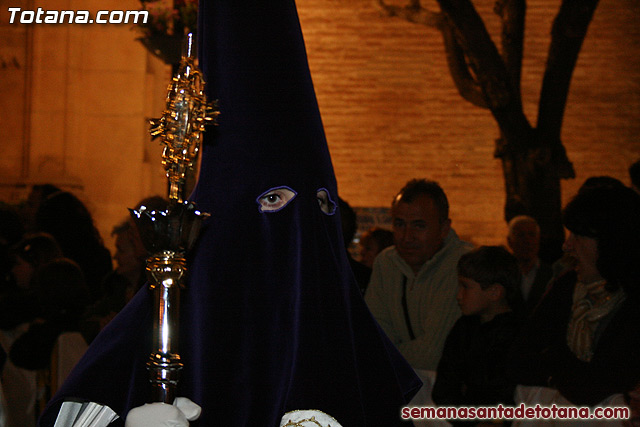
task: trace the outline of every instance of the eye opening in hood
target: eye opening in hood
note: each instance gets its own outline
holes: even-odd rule
[[[276,212],[281,210],[289,204],[289,202],[295,198],[297,194],[294,190],[286,186],[281,186],[272,188],[263,193],[256,199],[261,213],[267,212],[270,213]]]
[[[331,215],[335,214],[336,210],[336,204],[331,198],[329,192],[326,188],[321,188],[317,190],[317,198],[321,211],[327,215]]]

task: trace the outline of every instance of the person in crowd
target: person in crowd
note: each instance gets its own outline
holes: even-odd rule
[[[53,236],[47,233],[41,232],[37,233],[28,233],[14,248],[15,262],[12,271],[18,287],[24,289],[28,289],[34,272],[41,266],[62,256],[62,250]]]
[[[509,223],[508,228],[507,242],[512,253],[517,259],[521,274],[521,282],[518,288],[521,302],[524,310],[524,315],[528,315],[537,304],[547,288],[547,286],[553,275],[551,264],[544,262],[539,258],[540,240],[540,228],[536,220],[529,216],[522,215],[514,217]]]
[[[96,302],[90,305],[85,312],[81,324],[82,335],[89,344],[99,332],[133,297],[146,281],[146,253],[134,225],[128,218],[113,229],[112,234],[115,238],[116,250],[113,257],[116,262],[116,269],[107,275],[102,285],[104,296]]]
[[[22,240],[15,245],[10,251],[11,261],[11,284],[0,297],[0,329],[11,330],[21,324],[32,321],[37,314],[37,290],[34,286],[33,281],[35,273],[42,266],[62,256],[62,252],[54,237],[47,233],[27,233]]]
[[[0,201],[0,244],[9,247],[18,243],[23,237],[25,230],[25,225],[17,208],[9,204]]]
[[[578,190],[578,193],[580,193],[593,188],[608,188],[612,187],[617,188],[622,188],[626,187],[623,182],[616,178],[605,175],[597,175],[586,178]],[[560,259],[558,259],[552,264],[553,278],[554,279],[575,268],[575,258],[565,251]]]
[[[12,248],[24,237],[24,224],[17,209],[13,206],[0,201],[0,302],[7,294],[16,291],[15,279],[12,272],[15,262],[15,257]],[[0,316],[2,316],[1,309]]]
[[[630,166],[628,171],[632,189],[640,194],[640,158]]]
[[[64,256],[71,259],[78,264],[83,272],[90,294],[91,301],[97,301],[102,295],[101,284],[104,278],[112,269],[111,253],[104,245],[101,237],[94,224],[92,216],[82,201],[73,194],[65,191],[50,193],[39,205],[35,215],[36,224],[38,231],[50,233],[56,240],[62,249]]]
[[[146,281],[145,271],[147,254],[138,234],[135,229],[131,221],[127,219],[113,229],[112,234],[116,237],[115,242],[116,251],[113,258],[116,262],[116,267],[115,272],[126,279],[126,286],[122,295],[122,303],[121,308],[130,300]]]
[[[23,390],[12,389],[13,398],[18,392],[35,405],[36,415],[41,411],[56,389],[63,373],[59,368],[66,365],[72,366],[78,360],[74,354],[83,352],[86,348],[86,343],[78,334],[79,344],[70,349],[67,345],[58,345],[58,338],[65,333],[78,332],[80,317],[88,302],[88,292],[82,271],[76,263],[66,258],[58,258],[40,266],[34,273],[33,282],[34,293],[37,299],[37,308],[36,317],[28,325],[28,329],[14,340],[9,351],[10,362],[18,369],[33,372],[38,381],[30,396]],[[27,382],[23,385],[29,390],[32,385]]]
[[[17,290],[17,286],[16,286],[12,271],[14,264],[14,257],[11,250],[6,244],[0,243],[0,302],[7,295]]]
[[[448,201],[445,193],[438,183],[424,179],[415,179],[408,182],[393,199],[391,212],[395,245],[383,250],[375,260],[371,278],[365,299],[373,315],[396,346],[414,368],[422,370],[436,370],[446,337],[460,313],[456,298],[458,287],[457,264],[460,257],[471,249],[471,245],[460,240],[451,226]]]
[[[346,201],[339,197],[338,202],[338,206],[340,213],[343,237],[349,263],[354,274],[360,290],[362,294],[364,294],[370,278],[371,272],[371,268],[354,259],[349,251],[349,248],[353,241],[357,228],[357,214]]]
[[[372,268],[375,258],[380,252],[393,244],[393,233],[389,230],[379,227],[373,227],[363,233],[360,239],[359,244],[360,262],[370,268]]]
[[[193,250],[187,256],[188,279],[180,302],[179,355],[184,364],[176,393],[202,407],[198,426],[252,426],[269,427],[302,424],[302,414],[335,427],[404,426],[399,413],[420,386],[420,381],[371,316],[357,286],[347,258],[342,234],[337,185],[313,87],[294,1],[249,2],[234,0],[201,0],[199,11],[200,60],[210,99],[218,99],[221,111],[218,126],[205,131],[199,179],[191,198],[198,211],[209,213]],[[106,405],[132,425],[128,414],[168,409],[186,425],[186,416],[179,408],[162,403],[143,406],[151,391],[147,369],[153,325],[153,294],[139,291],[126,307],[102,330],[40,419],[40,426],[53,426],[63,402],[80,399]],[[154,417],[141,416],[143,422]]]
[[[506,406],[512,406],[515,384],[506,376],[506,362],[508,351],[516,336],[520,323],[520,318],[513,310],[513,304],[517,299],[520,282],[520,272],[517,259],[501,246],[482,246],[462,255],[458,264],[459,285],[457,300],[463,316],[459,318],[448,335],[437,371],[436,379],[432,393],[433,401],[440,406],[494,406],[501,403]]]
[[[580,187],[579,191],[587,190],[593,188],[599,188],[606,187],[604,188],[615,187],[625,187],[624,183],[620,180],[616,178],[606,175],[598,175],[594,176],[591,176],[586,179]]]
[[[574,259],[572,270],[554,280],[549,290],[521,331],[510,352],[509,372],[518,385],[550,387],[559,391],[566,400],[578,406],[593,406],[618,393],[626,393],[634,389],[640,380],[640,244],[640,196],[628,187],[615,185],[582,188],[566,206],[563,211],[563,222],[569,233],[562,249]]]
[[[36,214],[40,206],[47,198],[53,194],[63,192],[59,187],[49,183],[45,183],[43,184],[37,184],[32,186],[26,201],[22,206],[22,212],[24,219],[26,231],[31,232],[39,231],[36,222]]]
[[[40,315],[38,294],[35,282],[36,272],[44,265],[62,256],[61,250],[51,235],[44,233],[27,233],[18,243],[7,249],[6,254],[7,263],[4,270],[7,278],[0,299],[0,347],[8,354],[14,342],[26,332],[32,322]],[[36,371],[19,368],[8,358],[2,371],[2,389],[6,403],[6,412],[8,425],[15,426],[34,427],[37,411],[36,404],[38,394],[36,376]]]
[[[111,235],[116,237],[115,242],[116,250],[113,257],[116,262],[116,269],[107,275],[102,285],[104,296],[96,302],[90,305],[84,314],[81,326],[82,334],[87,343],[91,343],[99,332],[133,297],[143,286],[147,282],[146,267],[146,260],[149,254],[143,243],[137,226],[129,217],[116,226]],[[168,200],[160,196],[153,196],[142,199],[134,208],[138,210],[143,206],[150,211],[166,211],[169,206]]]
[[[58,258],[39,267],[34,276],[34,288],[38,301],[38,314],[36,319],[30,324],[29,329],[14,342],[9,353],[11,359],[16,366],[26,369],[35,370],[48,369],[51,359],[51,353],[56,340],[61,333],[69,331],[78,331],[81,315],[86,308],[89,298],[84,276],[78,265],[70,259]]]

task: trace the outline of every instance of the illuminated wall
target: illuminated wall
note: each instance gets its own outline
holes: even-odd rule
[[[316,90],[342,197],[355,207],[387,207],[396,191],[412,177],[429,177],[440,182],[450,197],[453,225],[461,235],[478,243],[503,243],[505,227],[502,217],[504,194],[500,163],[493,158],[493,141],[499,133],[490,113],[472,106],[460,98],[449,76],[439,32],[382,15],[372,0],[297,0]],[[126,209],[147,195],[164,193],[164,177],[159,161],[160,147],[147,139],[145,119],[161,112],[170,69],[143,49],[129,25],[35,25],[30,27],[7,24],[7,7],[59,9],[138,9],[138,1],[0,0],[0,111],[6,123],[2,126],[3,154],[0,158],[0,190],[2,199],[16,202],[24,198],[30,184],[51,181],[77,192],[91,207],[103,236],[111,246],[109,232],[126,214]],[[628,183],[627,167],[640,156],[640,88],[640,3],[636,0],[612,0],[600,4],[591,26],[573,78],[562,135],[570,159],[574,164],[578,178],[562,184],[566,200],[589,175],[612,175]],[[558,6],[559,0],[529,0],[522,93],[528,118],[534,123],[552,19]],[[479,1],[491,32],[496,32],[497,19],[490,14],[493,1]]]
[[[497,127],[490,114],[463,101],[457,92],[449,75],[440,34],[433,29],[382,16],[372,0],[300,0],[298,4],[311,67],[342,196],[354,206],[388,206],[393,196],[406,181],[414,177],[427,177],[439,181],[449,196],[454,227],[463,235],[479,243],[502,243],[506,228],[503,221],[504,187],[500,162],[493,158],[494,140],[498,135]],[[627,169],[633,160],[640,158],[640,26],[640,3],[633,0],[611,0],[600,4],[590,28],[574,74],[563,129],[562,138],[577,175],[577,179],[563,182],[564,200],[572,195],[585,178],[592,175],[613,175],[628,184]],[[559,4],[559,0],[528,0],[525,55],[522,86],[525,111],[531,123],[535,125],[538,98],[548,47],[551,24]],[[499,33],[498,20],[491,10],[494,1],[476,1],[492,35]],[[407,4],[392,0],[389,4]]]

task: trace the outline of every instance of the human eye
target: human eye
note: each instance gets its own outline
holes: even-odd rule
[[[411,227],[416,230],[424,230],[428,227],[427,226],[426,222],[420,221],[416,221],[412,223],[411,222]]]
[[[292,188],[282,186],[284,187],[279,187],[268,190],[257,198],[256,202],[258,203],[260,212],[275,212],[284,208],[297,194]]]
[[[331,199],[327,190],[322,188],[317,191],[317,200],[321,210],[328,215],[333,215],[336,210],[336,204]]]

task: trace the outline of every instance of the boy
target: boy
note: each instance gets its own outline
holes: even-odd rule
[[[519,324],[518,317],[512,309],[513,299],[517,294],[520,275],[517,261],[504,247],[492,246],[482,246],[462,256],[458,264],[459,288],[457,300],[463,315],[456,323],[447,337],[442,356],[438,366],[436,380],[432,394],[434,402],[440,406],[493,406],[498,404],[513,405],[514,385],[505,376],[505,364],[507,352],[516,334]]]

